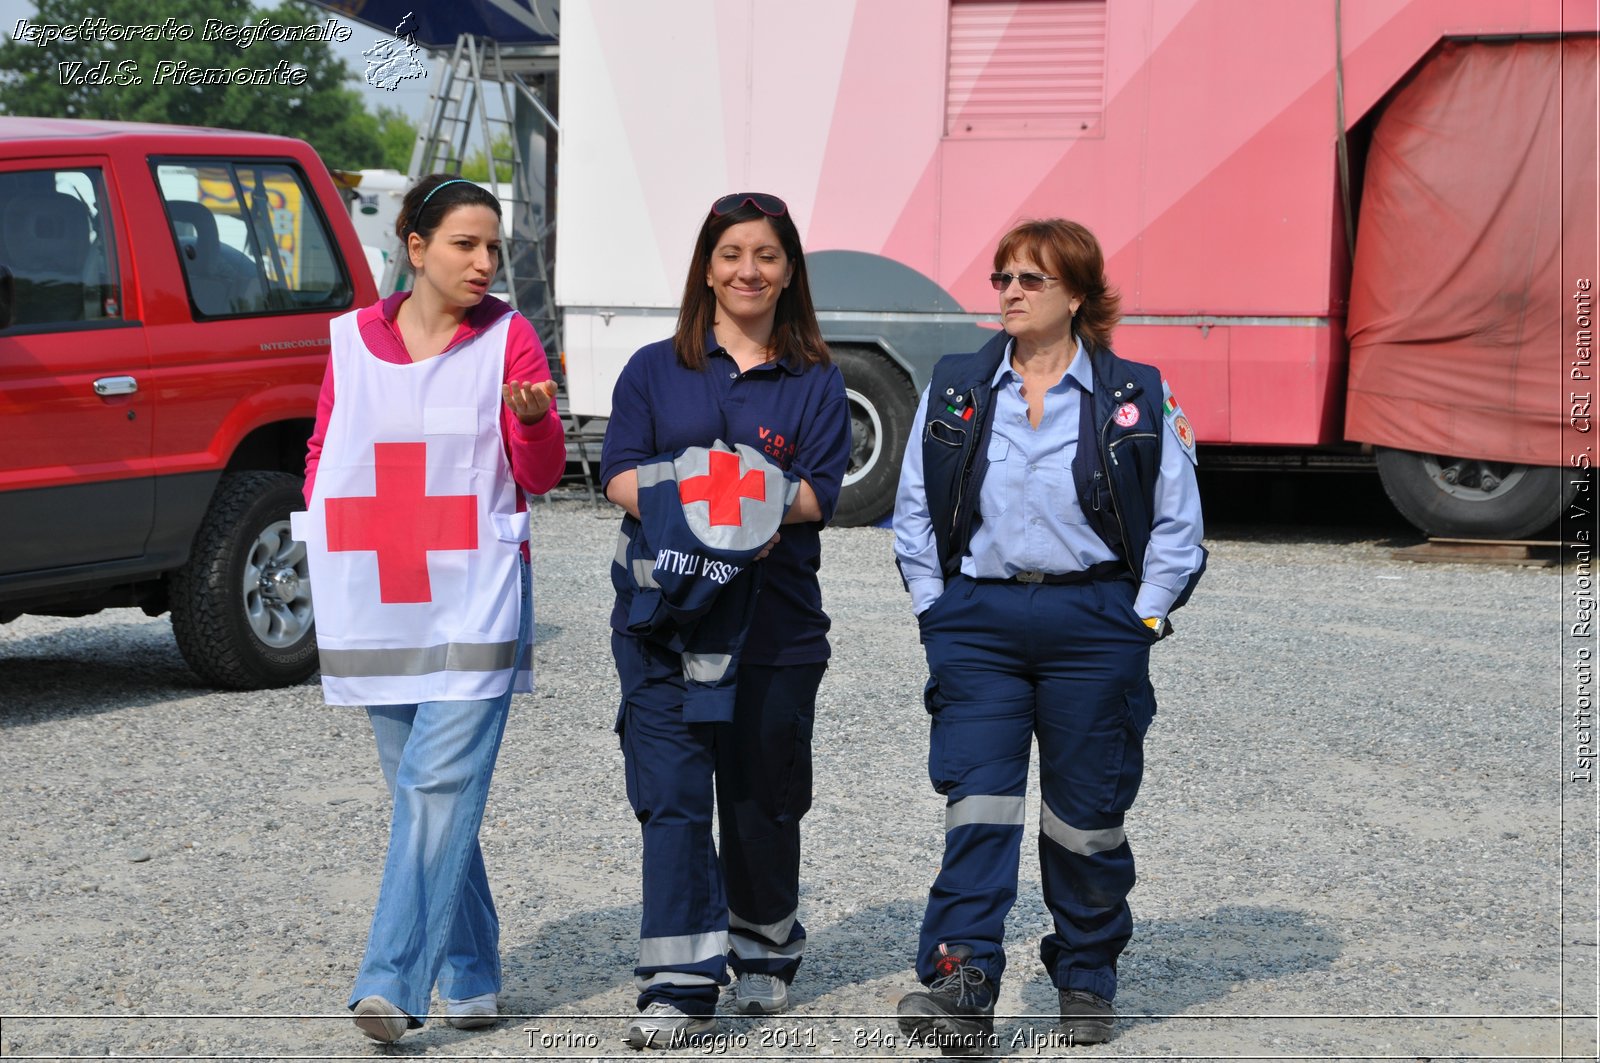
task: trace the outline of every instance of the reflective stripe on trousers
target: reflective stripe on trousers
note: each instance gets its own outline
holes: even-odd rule
[[[768,667],[741,664],[733,723],[696,725],[682,720],[683,679],[680,658],[647,642],[613,633],[613,650],[625,694],[617,722],[626,768],[628,797],[641,826],[644,845],[641,944],[635,975],[639,1008],[661,999],[691,1014],[710,1014],[721,986],[728,983],[729,952],[735,971],[758,971],[792,979],[804,949],[805,931],[798,918],[799,821],[809,807],[811,795],[810,745],[815,695],[825,664]],[[713,844],[713,807],[720,819],[721,857]]]
[[[1133,584],[1115,581],[1075,585],[982,584],[957,576],[920,621],[931,672],[925,699],[930,716],[929,772],[933,786],[948,798],[944,859],[930,892],[919,948],[918,974],[925,982],[933,977],[933,957],[940,943],[970,945],[974,961],[996,982],[1004,975],[1003,923],[1016,897],[1019,849],[1026,819],[1025,791],[1032,740],[1039,741],[1042,796],[1038,834],[1044,894],[1055,926],[1040,950],[1054,985],[1115,996],[1115,962],[1131,934],[1132,922],[1126,899],[1135,879],[1133,857],[1123,832],[1123,813],[1132,805],[1142,774],[1142,739],[1156,708],[1146,672],[1152,636],[1133,613]]]

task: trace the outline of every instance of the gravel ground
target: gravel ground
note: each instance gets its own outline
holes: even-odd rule
[[[1139,861],[1135,937],[1121,964],[1120,1036],[1080,1055],[1125,1057],[1394,1058],[1595,1056],[1595,790],[1565,784],[1560,682],[1560,575],[1550,570],[1396,562],[1381,535],[1221,529],[1206,581],[1152,661],[1162,709],[1148,739],[1146,784],[1128,826]],[[0,1055],[358,1059],[384,1055],[569,1058],[622,1055],[638,917],[638,831],[627,805],[612,722],[618,694],[606,644],[613,515],[574,496],[534,509],[539,692],[515,701],[482,836],[503,921],[504,1010],[523,1016],[472,1034],[433,1024],[388,1049],[361,1038],[342,1009],[365,937],[384,852],[387,801],[363,714],[323,706],[316,685],[252,695],[205,691],[182,665],[166,622],[123,609],[77,620],[26,618],[0,628]],[[823,576],[836,654],[821,693],[816,736],[817,799],[807,825],[802,909],[812,940],[790,1015],[763,1021],[726,1016],[720,1056],[914,1056],[886,1017],[913,982],[909,958],[941,843],[943,801],[926,784],[921,652],[884,529],[833,529],[826,534]],[[998,1026],[1003,1055],[1046,1056],[1056,998],[1034,956],[1048,920],[1027,851]]]

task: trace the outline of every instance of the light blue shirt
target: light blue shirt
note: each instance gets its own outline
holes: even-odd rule
[[[987,452],[989,468],[977,498],[982,519],[961,562],[961,573],[974,578],[1006,578],[1031,569],[1053,574],[1080,571],[1117,557],[1085,520],[1071,471],[1078,442],[1080,403],[1092,400],[1093,380],[1091,361],[1080,343],[1065,374],[1044,396],[1043,414],[1037,429],[1030,424],[1020,375],[1011,367],[1011,343],[993,379],[993,424]],[[1141,618],[1164,617],[1202,559],[1203,522],[1194,466],[1176,436],[1170,420],[1166,421],[1160,469],[1154,492],[1154,520],[1135,606]],[[895,548],[918,615],[937,599],[944,588],[926,497],[921,443],[928,401],[924,390],[904,455],[894,517]]]

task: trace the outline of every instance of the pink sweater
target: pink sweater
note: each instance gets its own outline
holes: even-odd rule
[[[533,425],[524,425],[504,402],[498,402],[507,454],[514,480],[526,493],[543,494],[557,483],[564,471],[566,454],[564,437],[554,403],[544,417]],[[357,325],[362,341],[373,356],[385,362],[404,364],[412,361],[394,321],[399,307],[410,293],[398,292],[357,312]],[[551,379],[548,362],[536,333],[525,317],[516,313],[508,330],[503,379],[538,382]],[[304,492],[308,505],[329,421],[335,400],[331,361],[321,386],[315,425],[308,446]],[[482,333],[506,313],[515,313],[505,302],[486,296],[467,316],[441,357],[448,357],[455,348]],[[525,509],[525,500],[519,491],[518,509]]]

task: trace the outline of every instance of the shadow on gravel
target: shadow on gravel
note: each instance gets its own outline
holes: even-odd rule
[[[1212,523],[1208,521],[1205,530],[1207,544],[1219,541],[1274,545],[1332,545],[1369,544],[1381,550],[1396,550],[1417,546],[1428,540],[1421,532],[1392,532],[1386,528],[1364,525],[1307,527],[1267,524]]]
[[[52,633],[0,640],[0,729],[33,723],[56,716],[90,714],[165,703],[215,691],[192,672],[179,653],[168,625],[145,622],[127,623],[89,617]],[[563,633],[560,625],[535,623],[535,643],[542,646],[555,640]],[[321,678],[314,674],[306,683],[316,686]]]
[[[807,924],[808,945],[806,965],[796,983],[795,1004],[802,1005],[811,998],[898,973],[905,976],[907,989],[912,988],[915,950],[926,901],[924,897],[891,900],[857,909],[830,926]]]
[[[535,937],[503,948],[503,1010],[515,1009],[541,1015],[559,1015],[580,1001],[585,1001],[624,985],[631,987],[642,909],[639,904],[585,910],[542,925]]]
[[[1144,1025],[1171,1021],[1151,1017],[1184,1013],[1225,998],[1246,983],[1293,979],[1305,973],[1330,968],[1342,951],[1342,939],[1331,929],[1301,910],[1229,904],[1200,919],[1136,921],[1133,941],[1118,963],[1119,982],[1118,1009],[1126,1022]],[[1027,1012],[1040,1015],[1057,1014],[1058,1002],[1054,987],[1040,974],[1021,989]]]
[[[64,715],[83,715],[162,703],[189,697],[210,690],[186,667],[166,626],[87,622],[66,632],[0,641],[0,729]]]
[[[504,949],[504,1006],[552,1015],[622,986],[627,986],[630,1005],[641,908],[638,904],[587,910],[542,926],[537,936]],[[792,1004],[802,1008],[812,999],[877,978],[902,973],[911,979],[913,952],[925,902],[920,899],[902,899],[861,908],[833,925],[808,924],[808,951],[801,977],[796,983]]]
[[[1173,1021],[1157,1017],[1203,1010],[1247,983],[1286,980],[1331,966],[1343,950],[1337,934],[1300,910],[1239,905],[1222,907],[1202,918],[1137,922],[1134,939],[1118,965],[1121,984],[1118,1006],[1123,1027]],[[547,1018],[578,1013],[576,1006],[625,988],[630,1006],[640,907],[631,905],[587,910],[542,926],[536,936],[504,949],[504,1011]],[[898,973],[906,975],[905,989],[912,988],[911,955],[924,901],[906,898],[865,907],[830,925],[809,927],[811,944],[803,977],[797,982],[793,1004],[803,1012],[809,1000]],[[1026,949],[1012,956],[1010,977],[1026,977],[1020,991],[1025,1018],[1000,1017],[999,1056],[1014,1054],[1007,1043],[1019,1027],[1043,1032],[1059,1010],[1056,992]],[[431,1041],[420,1035],[389,1047],[385,1054],[424,1055]]]
[[[1403,519],[1388,501],[1375,472],[1284,472],[1207,469],[1202,458],[1199,476],[1207,538],[1266,543],[1334,544],[1375,541],[1380,547],[1397,549],[1422,543],[1426,537]]]

